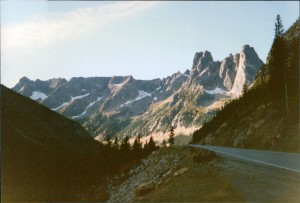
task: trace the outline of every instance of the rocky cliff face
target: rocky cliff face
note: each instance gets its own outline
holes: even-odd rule
[[[211,53],[207,51],[203,52],[196,53],[194,57],[192,69],[191,67],[191,77],[189,77],[187,84],[187,86],[190,86],[194,88],[195,86],[200,85],[206,88],[211,89],[215,88],[217,84],[218,86],[219,80],[218,74],[219,70],[219,62],[214,62]]]
[[[254,79],[256,73],[263,63],[259,58],[253,47],[248,46],[250,45],[245,45],[239,54],[235,54],[234,56],[231,54],[226,58],[220,62],[218,61],[213,61],[211,53],[207,51],[203,52],[197,52],[194,57],[193,64],[191,70],[191,75],[188,80],[187,84],[195,89],[195,86],[199,85],[203,86],[206,90],[211,90],[219,88],[225,91],[231,91],[237,95],[237,96],[241,94],[242,88],[245,82],[250,85]]]
[[[263,63],[259,58],[253,47],[248,46],[250,45],[245,45],[239,55],[239,60],[238,67],[236,73],[236,75],[232,89],[232,90],[235,94],[239,94],[242,90],[244,84],[250,85],[254,80],[257,72],[259,69],[263,64]]]
[[[222,62],[220,66],[220,69],[219,76],[221,79],[221,83],[226,89],[227,90],[231,90],[233,86],[237,70],[239,62],[239,54],[236,54],[234,57],[231,53],[229,56],[230,57],[225,58]]]
[[[178,72],[164,79],[142,80],[137,80],[130,76],[99,77],[83,78],[82,77],[72,78],[68,81],[64,79],[53,79],[46,81],[32,81],[25,77],[12,89],[37,101],[67,117],[78,121],[95,136],[101,140],[105,137],[122,136],[134,136],[140,133],[143,135],[156,135],[157,140],[162,141],[164,136],[168,131],[171,125],[175,126],[177,130],[177,134],[190,134],[204,122],[210,119],[214,114],[215,110],[221,106],[226,100],[241,94],[243,83],[251,84],[259,68],[263,64],[252,47],[245,45],[239,54],[230,55],[222,61],[214,61],[211,53],[207,51],[203,52],[197,52],[194,57],[191,69],[184,72],[185,73]]]

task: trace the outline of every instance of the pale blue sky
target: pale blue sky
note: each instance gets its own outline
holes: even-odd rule
[[[209,50],[215,60],[222,60],[231,53],[238,53],[245,44],[253,46],[262,60],[265,61],[273,39],[274,24],[276,15],[280,14],[286,29],[292,25],[299,16],[299,2],[293,2],[200,2],[185,2],[181,1],[171,2],[83,2],[71,1],[67,2],[43,1],[33,2],[29,1],[21,2],[1,1],[1,82],[9,87],[14,86],[22,76],[26,76],[33,80],[38,79],[46,80],[55,77],[63,77],[67,79],[81,76],[85,77],[98,76],[131,75],[137,79],[145,79],[162,78],[179,71],[190,69],[195,52]]]

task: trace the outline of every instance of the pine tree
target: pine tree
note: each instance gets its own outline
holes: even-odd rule
[[[120,147],[120,151],[122,160],[120,160],[124,163],[130,160],[131,156],[132,156],[131,154],[130,147],[129,138],[126,136],[123,140]]]
[[[132,148],[132,150],[135,157],[139,157],[141,156],[142,146],[141,142],[140,141],[140,134],[135,138]]]
[[[275,36],[273,44],[270,53],[268,57],[268,69],[270,72],[270,90],[274,103],[278,104],[278,106],[285,106],[285,109],[288,114],[289,111],[288,104],[286,74],[286,66],[285,62],[286,56],[286,51],[285,44],[283,36],[284,31],[281,18],[280,15],[277,15],[275,25]]]
[[[275,29],[275,39],[279,37],[283,37],[284,32],[283,23],[282,25],[282,20],[279,14],[276,16]]]
[[[142,148],[140,141],[141,140],[137,137],[136,137],[133,144],[132,149],[136,151],[137,151]]]
[[[148,149],[150,153],[156,149],[156,145],[154,141],[152,135],[149,140],[148,147]]]
[[[247,82],[245,82],[242,89],[242,93],[243,95],[248,92],[248,87]]]
[[[170,146],[173,146],[174,144],[174,128],[172,125],[170,131],[170,136],[168,141]]]
[[[146,141],[143,148],[143,155],[147,155],[148,153],[148,141]]]
[[[121,144],[120,150],[124,152],[124,151],[128,152],[126,151],[130,151],[129,137],[128,139],[127,135],[123,140]]]

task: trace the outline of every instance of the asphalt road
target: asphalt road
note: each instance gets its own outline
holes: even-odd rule
[[[289,153],[269,151],[259,150],[252,150],[246,149],[234,148],[215,146],[200,145],[196,144],[192,144],[189,146],[197,147],[203,149],[204,149],[215,152],[218,155],[224,157],[229,157],[234,158],[240,160],[262,164],[279,168],[284,169],[295,172],[300,173],[300,154]]]

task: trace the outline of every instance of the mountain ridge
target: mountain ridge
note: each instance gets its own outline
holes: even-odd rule
[[[148,129],[142,131],[142,136],[149,135],[159,131],[165,134],[170,125],[180,126],[185,126],[184,129],[200,126],[202,122],[200,117],[197,121],[193,121],[185,122],[186,116],[191,117],[191,112],[196,111],[200,108],[206,108],[216,102],[221,104],[216,106],[221,107],[224,100],[237,97],[241,94],[243,84],[246,82],[250,84],[254,79],[256,73],[263,63],[259,58],[253,47],[245,44],[240,53],[234,55],[230,54],[228,57],[221,61],[214,61],[212,55],[209,51],[199,52],[195,53],[191,68],[186,70],[184,73],[178,72],[162,79],[142,80],[137,80],[130,76],[96,77],[82,78],[84,77],[75,77],[68,80],[60,78],[43,81],[38,80],[32,81],[27,78],[23,77],[13,89],[13,90],[33,99],[67,117],[78,121],[90,132],[95,136],[104,137],[127,136],[131,137],[137,135],[137,130],[133,129],[134,126]],[[157,120],[151,122],[147,125],[143,122],[143,126],[136,125],[136,121],[143,117],[147,117],[150,109],[152,114],[156,114],[155,106],[160,103],[165,104],[165,113],[169,116],[158,121],[165,120],[161,123],[155,124]],[[216,108],[211,108],[207,115],[212,115]],[[189,106],[185,103],[189,99]],[[174,119],[177,118],[177,125]],[[128,133],[122,134],[121,131]]]

